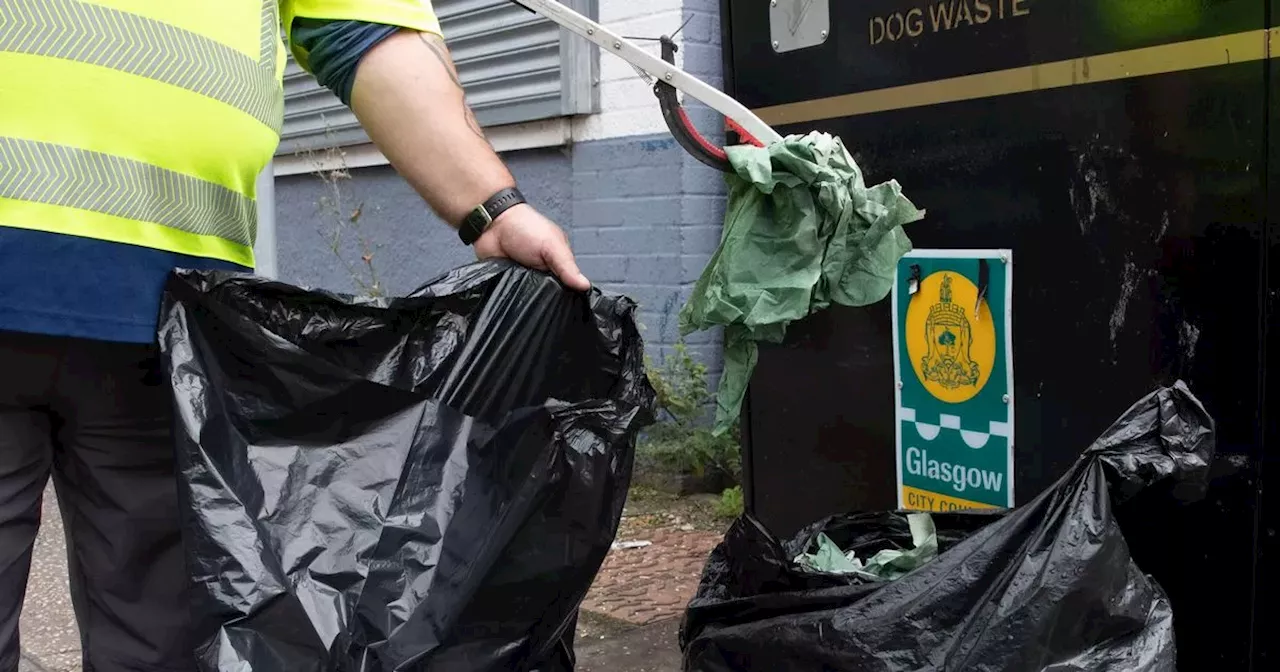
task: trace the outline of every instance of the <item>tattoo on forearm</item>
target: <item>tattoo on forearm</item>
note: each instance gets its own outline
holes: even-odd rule
[[[448,53],[446,46],[440,38],[434,35],[419,33],[419,37],[424,44],[442,65],[453,83],[462,91],[464,87],[460,81],[453,63]],[[478,121],[464,99],[462,104],[464,115],[472,131],[479,137],[487,142],[487,139]]]

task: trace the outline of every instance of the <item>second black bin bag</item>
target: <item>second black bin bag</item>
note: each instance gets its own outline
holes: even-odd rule
[[[1176,668],[1173,606],[1161,586],[1134,561],[1121,524],[1123,505],[1149,497],[1168,506],[1202,497],[1215,448],[1214,421],[1182,382],[1153,391],[1122,414],[1104,434],[1083,451],[1075,465],[1052,486],[1021,507],[996,512],[974,511],[932,514],[938,541],[938,557],[896,580],[867,580],[856,574],[836,574],[808,568],[795,561],[823,532],[841,549],[856,549],[862,559],[883,548],[912,549],[912,536],[902,511],[857,512],[827,517],[786,540],[777,539],[749,514],[739,518],[711,554],[695,597],[689,603],[680,633],[685,672],[731,672],[762,670],[773,672],[1173,672]]]
[[[360,298],[300,288],[252,276],[179,270],[169,277],[158,335],[175,401],[180,484],[199,660],[202,670],[309,671],[570,670],[577,610],[616,534],[631,475],[636,435],[654,416],[654,393],[646,378],[634,304],[626,298],[568,291],[550,276],[503,261],[487,261],[456,269],[403,298]]]

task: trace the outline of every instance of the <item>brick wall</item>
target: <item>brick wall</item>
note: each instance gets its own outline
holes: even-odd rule
[[[639,301],[646,330],[645,338],[654,355],[678,340],[678,313],[719,240],[724,204],[722,176],[692,159],[669,137],[655,136],[646,139],[626,138],[594,142],[575,147],[573,154],[574,203],[570,236],[582,270],[600,287],[625,294]],[[719,369],[718,349],[713,347],[719,334],[701,332],[686,339],[713,369]]]
[[[651,90],[624,65],[638,85],[628,91],[635,98],[623,108],[658,117],[661,130],[654,134],[613,138],[575,145],[572,153],[573,207],[571,239],[585,274],[602,287],[631,296],[640,303],[647,344],[654,357],[666,353],[678,339],[678,314],[719,241],[724,214],[725,188],[722,174],[697,162],[680,148],[667,132]],[[684,8],[678,15],[646,20],[654,25],[647,33],[630,24],[614,28],[625,34],[655,36],[672,31],[688,18],[689,22],[680,35],[680,65],[690,73],[718,87],[722,86],[718,0],[684,0]],[[719,330],[690,335],[685,341],[716,377],[721,369]],[[714,142],[723,140],[723,120],[716,112],[692,101],[686,107],[701,132]],[[605,54],[603,59],[622,62]]]
[[[674,38],[679,48],[676,55],[676,64],[717,87],[721,86],[719,0],[600,0],[598,18],[602,24],[622,35],[652,38],[672,34],[688,19],[688,23]],[[629,136],[665,134],[666,128],[650,87],[627,62],[603,52],[600,58],[599,88],[601,105],[600,113],[574,120],[573,136],[578,142]],[[657,41],[640,40],[636,44],[655,56],[661,55]]]
[[[651,104],[653,96],[649,87],[625,61],[602,51],[599,58],[599,82],[600,112],[574,120],[573,135],[576,141],[589,141],[624,136],[635,136],[661,133],[665,129],[661,113]],[[657,37],[674,32],[684,20],[683,0],[598,0],[598,21],[623,36]],[[661,55],[658,42],[643,40],[634,43],[655,56]],[[684,39],[684,35],[676,35],[677,44]],[[682,53],[677,54],[677,64],[681,63]]]
[[[351,169],[352,179],[343,183],[344,213],[362,205],[360,233],[374,250],[374,264],[387,293],[404,295],[437,275],[475,260],[473,249],[462,245],[455,231],[438,219],[409,184],[388,165]],[[346,292],[360,291],[342,260],[364,273],[360,259],[363,251],[354,232],[343,233],[337,256],[331,246],[332,236],[338,230],[331,215],[318,205],[329,194],[326,185],[316,176],[305,174],[276,178],[275,188],[277,255],[280,278],[288,282]],[[571,164],[563,150],[550,148],[505,153],[504,159],[531,203],[544,214],[568,229],[572,226]]]

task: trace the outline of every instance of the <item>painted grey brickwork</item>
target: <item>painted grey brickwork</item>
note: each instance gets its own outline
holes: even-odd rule
[[[657,356],[678,341],[678,314],[719,240],[724,208],[723,176],[693,160],[668,136],[599,141],[576,146],[573,152],[574,203],[570,236],[582,271],[605,289],[626,294],[639,302],[650,352]],[[714,373],[719,370],[718,332],[692,334],[686,341]]]
[[[606,288],[629,295],[641,304],[646,342],[655,358],[667,353],[678,340],[678,314],[719,241],[723,222],[726,189],[722,175],[691,158],[667,133],[655,136],[619,138],[576,145],[573,150],[574,201],[571,239],[585,273]],[[723,88],[719,11],[719,0],[684,0],[683,69],[714,86]],[[691,334],[686,340],[690,350],[709,366],[713,387],[721,369],[721,331]],[[694,124],[712,142],[723,143],[723,117],[690,98],[685,106]]]
[[[603,289],[628,295],[639,302],[649,352],[659,358],[678,340],[678,313],[718,243],[723,221],[725,193],[724,176],[689,157],[667,133],[580,143],[568,148],[512,152],[505,157],[527,196],[539,209],[567,229],[584,273]],[[354,169],[345,185],[349,208],[364,202],[363,229],[376,245],[375,262],[388,293],[407,293],[435,275],[474,259],[452,231],[439,222],[407,184],[389,167]],[[314,175],[279,177],[276,186],[279,264],[282,280],[306,285],[353,292],[354,283],[327,245],[333,224],[323,219],[317,205],[327,189]],[[685,18],[693,17],[684,29],[684,68],[715,86],[722,86],[718,0],[686,0]],[[708,365],[715,379],[721,368],[719,331],[690,335],[689,349]],[[687,108],[695,124],[713,143],[723,141],[723,119],[715,112],[692,101]],[[349,262],[358,264],[360,252],[351,239],[342,251]]]
[[[463,245],[455,233],[434,215],[414,190],[389,166],[351,169],[351,179],[343,181],[344,198],[348,211],[363,203],[360,230],[375,247],[374,263],[387,294],[406,294],[441,273],[474,260],[472,249]],[[332,216],[320,210],[321,199],[329,194],[328,186],[311,174],[276,178],[276,201],[278,264],[281,279],[291,283],[340,291],[357,291],[351,276],[328,245],[335,227]],[[504,158],[531,202],[549,217],[569,227],[572,211],[571,163],[564,149],[546,149],[511,153]],[[343,257],[350,263],[360,265],[360,250],[353,235],[344,235]]]
[[[582,270],[602,289],[629,295],[640,304],[646,339],[652,355],[659,356],[678,340],[678,314],[719,240],[724,210],[724,176],[690,158],[669,135],[624,138],[579,144],[568,150],[530,150],[508,154],[505,158],[531,203],[567,229]],[[407,293],[436,275],[473,259],[470,249],[462,246],[455,233],[438,220],[406,182],[389,167],[352,169],[352,179],[342,183],[346,210],[362,206],[360,231],[375,248],[374,262],[387,293]],[[328,244],[336,225],[319,204],[329,189],[317,176],[301,175],[276,179],[278,257],[281,278],[294,284],[355,292],[355,282]],[[715,374],[720,368],[718,331],[690,335],[688,345]],[[353,234],[347,233],[341,252],[346,261],[359,267],[361,253]]]

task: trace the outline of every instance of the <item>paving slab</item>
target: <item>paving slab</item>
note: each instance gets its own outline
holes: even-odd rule
[[[21,639],[27,660],[19,672],[80,672],[80,641],[70,597],[67,570],[66,544],[61,517],[53,491],[51,486],[45,493],[41,528],[36,542],[20,627]]]
[[[44,668],[33,662],[25,656],[19,659],[18,668],[18,672],[46,672]]]
[[[679,672],[681,668],[681,658],[678,644],[679,618],[666,618],[599,641],[585,641],[575,647],[578,660],[577,672]]]

